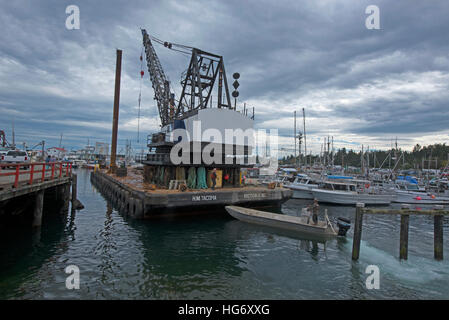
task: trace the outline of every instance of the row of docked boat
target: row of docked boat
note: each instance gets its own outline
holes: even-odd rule
[[[327,176],[325,177],[302,174],[298,174],[293,182],[283,185],[293,191],[293,198],[302,199],[316,199],[320,202],[326,203],[346,205],[354,205],[357,203],[363,203],[367,205],[388,205],[393,202],[397,203],[420,204],[449,204],[449,196],[439,194],[418,186],[417,182],[412,179],[398,179],[394,181],[387,182],[359,179],[349,176]]]

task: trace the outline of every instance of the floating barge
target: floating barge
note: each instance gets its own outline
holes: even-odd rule
[[[190,213],[210,212],[220,210],[224,211],[224,207],[228,205],[235,205],[251,207],[278,206],[290,198],[292,194],[291,190],[281,187],[270,189],[266,187],[254,187],[250,186],[209,189],[180,191],[176,190],[160,189],[152,190],[150,184],[144,183],[143,175],[129,170],[127,176],[118,178],[115,174],[109,173],[105,170],[95,170],[91,175],[92,184],[114,205],[124,214],[137,219],[144,219],[167,216],[175,214],[180,215]]]

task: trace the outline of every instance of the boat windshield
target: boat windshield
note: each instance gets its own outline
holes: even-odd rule
[[[326,190],[334,190],[333,185],[328,183],[325,183],[322,188]]]
[[[412,184],[411,184],[407,186],[407,189],[410,190],[419,190],[419,189],[418,185]]]
[[[347,191],[348,189],[348,185],[342,184],[335,184],[334,186],[334,190],[343,191]]]

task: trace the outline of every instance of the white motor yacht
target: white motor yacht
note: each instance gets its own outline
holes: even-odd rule
[[[318,188],[318,184],[319,182],[313,179],[309,176],[304,174],[298,174],[293,182],[286,186],[293,191],[292,198],[301,199],[313,199],[314,197],[311,189]]]
[[[353,180],[345,182],[336,182],[326,181],[318,187],[311,190],[314,198],[320,202],[345,205],[354,205],[358,203],[363,203],[367,205],[388,205],[394,200],[395,196],[394,194],[384,192],[380,189],[371,186],[368,180]]]
[[[392,188],[392,190],[396,196],[394,202],[400,203],[415,204],[449,204],[449,197],[445,196],[440,196],[434,193],[428,192],[424,189],[419,187],[418,184],[412,183],[408,181],[400,180],[396,180]]]

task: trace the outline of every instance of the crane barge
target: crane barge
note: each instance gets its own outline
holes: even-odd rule
[[[123,175],[100,169],[91,173],[91,181],[121,212],[137,219],[143,219],[189,212],[200,212],[211,213],[230,205],[249,206],[253,207],[278,205],[291,197],[292,191],[281,187],[269,188],[262,186],[241,186],[240,167],[251,167],[255,162],[252,154],[254,141],[251,136],[255,117],[236,110],[236,103],[232,107],[229,91],[223,57],[195,48],[163,41],[149,35],[146,31],[142,30],[145,57],[161,123],[159,131],[148,135],[147,142],[149,152],[142,162],[144,166],[143,175],[137,169]],[[190,56],[189,66],[181,78],[181,94],[177,100],[153,46],[153,41],[158,43],[169,49],[181,52]],[[216,190],[210,180],[212,169],[217,175]]]

